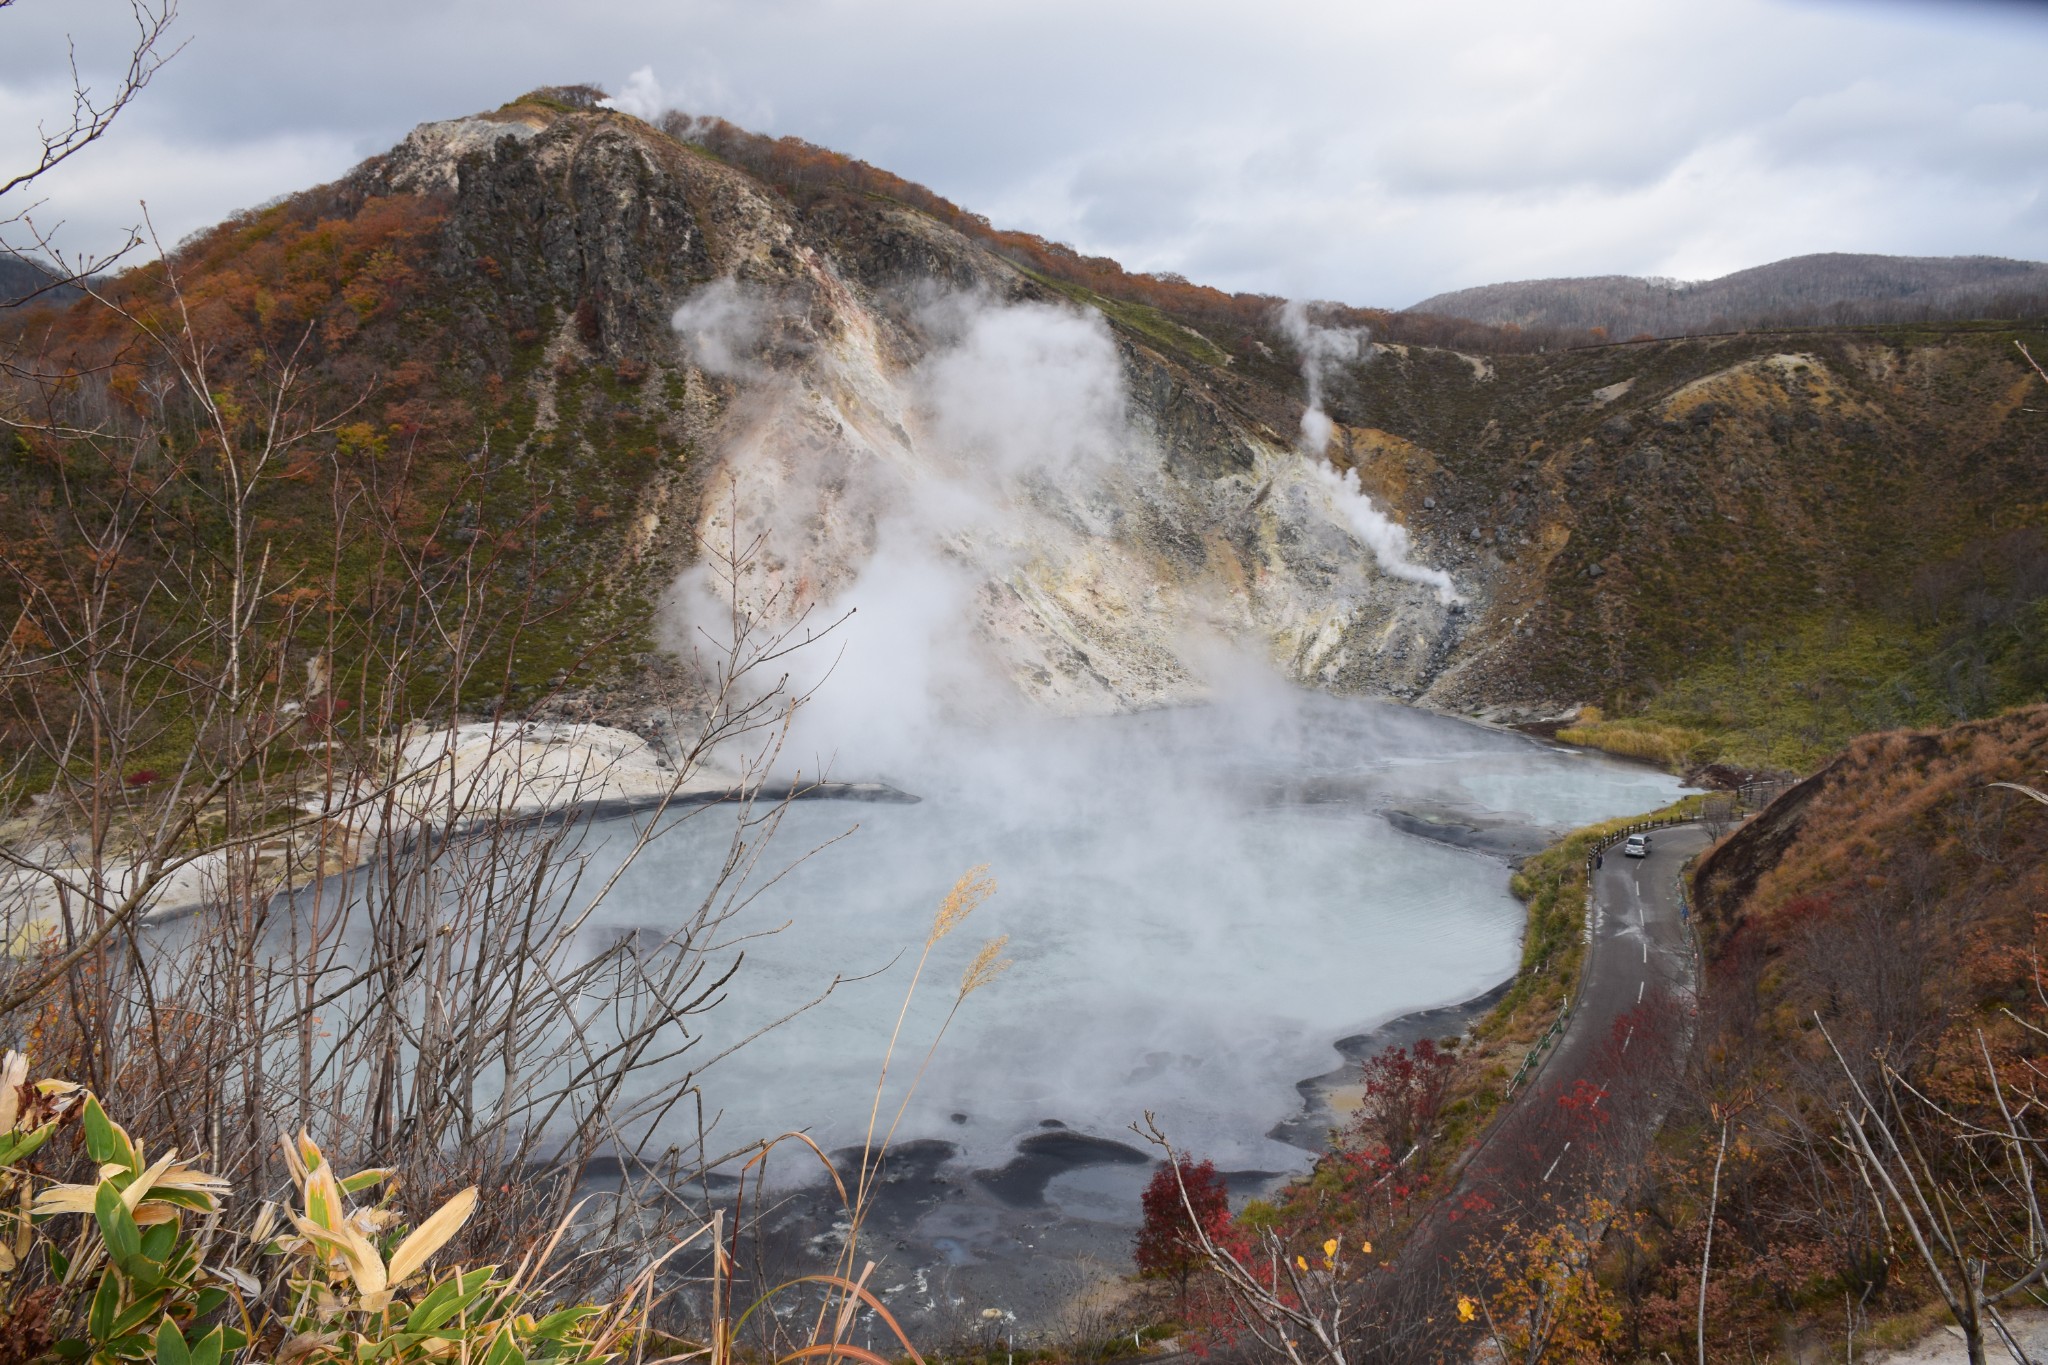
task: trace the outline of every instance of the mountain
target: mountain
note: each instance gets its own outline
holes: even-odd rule
[[[74,286],[59,282],[60,277],[49,268],[30,258],[12,255],[0,255],[0,308],[29,304],[64,305],[75,299],[79,292]]]
[[[970,503],[890,544],[928,572],[961,569],[962,617],[1024,693],[1062,709],[1101,710],[1190,698],[1201,691],[1181,641],[1204,633],[1251,644],[1297,674],[1356,688],[1415,696],[1439,671],[1461,620],[1429,591],[1372,572],[1329,489],[1262,416],[1229,404],[1210,379],[1229,356],[1201,332],[1151,312],[1099,310],[972,237],[896,200],[843,192],[797,202],[700,147],[620,114],[554,110],[528,103],[482,118],[428,126],[350,180],[349,195],[447,204],[436,239],[458,329],[488,348],[469,364],[477,380],[529,395],[534,419],[505,438],[580,463],[582,450],[618,446],[622,425],[648,433],[655,454],[639,488],[612,499],[654,584],[673,581],[699,543],[763,540],[747,586],[791,619],[850,594],[908,507],[940,484]],[[683,340],[672,325],[679,306],[699,310]]]
[[[902,622],[906,640],[968,635],[983,665],[1055,710],[1123,709],[1202,696],[1219,646],[1259,656],[1300,682],[1513,720],[1684,701],[1702,732],[1743,732],[1758,688],[1801,689],[1795,748],[1886,724],[1946,718],[2039,697],[2048,466],[2048,401],[2013,342],[2048,353],[2039,329],[1929,323],[1540,352],[1510,329],[1224,293],[1000,230],[915,185],[817,147],[690,119],[653,127],[573,91],[540,91],[495,111],[423,127],[339,181],[226,223],[180,248],[177,271],[223,376],[255,376],[277,354],[297,354],[312,397],[350,415],[312,436],[255,512],[287,561],[332,526],[331,479],[406,476],[428,501],[393,522],[427,557],[486,542],[528,557],[522,580],[552,612],[525,631],[509,667],[512,706],[629,716],[694,627],[709,544],[755,545],[742,579],[786,623],[858,602],[869,615],[924,600],[935,618]],[[120,411],[150,382],[89,303],[31,339]],[[61,558],[41,520],[62,462],[24,437],[0,453],[0,538]],[[163,272],[144,267],[121,280],[137,299],[163,299]],[[1303,424],[1313,378],[1325,418]],[[477,491],[484,469],[519,488]]]
[[[2041,504],[2048,401],[2013,343],[2042,339],[1997,328],[1904,328],[1682,340],[1475,361],[1444,352],[1394,348],[1332,389],[1331,414],[1348,427],[1368,484],[1415,526],[1422,551],[1488,582],[1488,604],[1432,696],[1466,706],[1575,697],[1661,708],[1705,730],[1795,726],[1780,764],[1805,767],[1800,737],[1823,750],[1861,731],[1957,718],[2040,696],[2047,585]]]
[[[1405,311],[1530,330],[1601,333],[1600,339],[1671,337],[1750,329],[1993,318],[2037,318],[2048,312],[2048,264],[1995,257],[1908,257],[1821,252],[1694,282],[1624,276],[1545,279],[1496,284],[1441,293]]]

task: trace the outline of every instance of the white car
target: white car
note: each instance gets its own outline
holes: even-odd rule
[[[1634,858],[1642,858],[1647,856],[1650,851],[1650,837],[1643,834],[1633,834],[1627,837],[1623,849],[1624,856]]]

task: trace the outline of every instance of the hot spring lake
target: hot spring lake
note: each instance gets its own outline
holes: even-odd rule
[[[813,799],[791,804],[753,881],[760,893],[727,927],[722,962],[746,954],[721,1003],[700,1020],[699,1061],[760,1030],[846,976],[828,999],[742,1047],[700,1075],[715,1151],[800,1128],[829,1150],[861,1142],[899,1008],[938,902],[965,869],[987,863],[1000,891],[936,949],[903,1027],[885,1094],[883,1128],[954,1002],[962,970],[988,938],[1008,933],[1009,971],[962,1004],[924,1073],[895,1138],[947,1140],[974,1169],[1004,1165],[1019,1140],[1053,1125],[1135,1144],[1128,1127],[1150,1110],[1175,1141],[1234,1170],[1301,1170],[1310,1154],[1267,1135],[1302,1107],[1296,1083],[1340,1064],[1334,1042],[1415,1010],[1468,1000],[1508,978],[1519,958],[1524,909],[1509,893],[1506,859],[1400,831],[1387,816],[1402,810],[1550,833],[1667,804],[1686,790],[1672,776],[1393,704],[1295,695],[1266,703],[1039,722],[990,733],[932,735],[922,757],[869,771],[834,763],[831,778],[883,780],[922,799],[912,805]],[[732,819],[713,810],[651,841],[598,912],[595,935],[666,929],[697,906],[726,850]],[[695,1114],[687,1132],[662,1135],[695,1146]]]

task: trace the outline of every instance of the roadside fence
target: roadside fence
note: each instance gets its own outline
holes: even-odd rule
[[[1503,1104],[1513,1096],[1523,1081],[1538,1065],[1556,1039],[1563,1034],[1573,1011],[1575,1000],[1566,1004],[1552,1024],[1526,1055],[1501,1096]]]
[[[1681,824],[1695,823],[1694,819],[1683,817],[1663,817],[1633,822],[1595,846],[1586,859],[1587,886],[1583,938],[1588,945],[1592,942],[1594,923],[1593,878],[1596,861],[1608,849],[1625,840],[1629,835]],[[1579,991],[1583,989],[1584,975],[1583,969],[1572,999],[1568,1001],[1554,1021],[1527,1054],[1509,1082],[1503,1095],[1503,1101],[1513,1096],[1524,1080],[1538,1068],[1558,1038],[1563,1034],[1577,1006]]]

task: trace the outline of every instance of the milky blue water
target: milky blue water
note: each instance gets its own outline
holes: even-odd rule
[[[862,1140],[895,1024],[939,899],[965,869],[987,863],[1000,891],[933,951],[898,1038],[877,1129],[886,1132],[910,1078],[922,1071],[896,1137],[946,1137],[971,1161],[999,1164],[1016,1139],[1048,1120],[1115,1138],[1150,1110],[1179,1140],[1233,1168],[1290,1169],[1305,1157],[1265,1134],[1300,1105],[1294,1082],[1337,1064],[1332,1042],[1403,1013],[1471,998],[1513,972],[1524,918],[1501,860],[1397,832],[1382,812],[1423,803],[1557,831],[1666,804],[1685,790],[1663,773],[1404,708],[1355,700],[1292,696],[1269,703],[1028,724],[1000,734],[946,734],[894,771],[831,774],[887,780],[923,798],[915,805],[797,802],[785,813],[745,904],[724,923],[722,962],[746,954],[723,1002],[701,1021],[700,1058],[754,1034],[848,976],[823,1002],[752,1041],[699,1077],[718,1148],[800,1127],[830,1147]],[[647,847],[599,913],[598,933],[673,925],[703,901],[726,846],[730,822],[699,820]],[[982,943],[1001,933],[1012,965],[999,980],[959,1002],[959,975]]]

